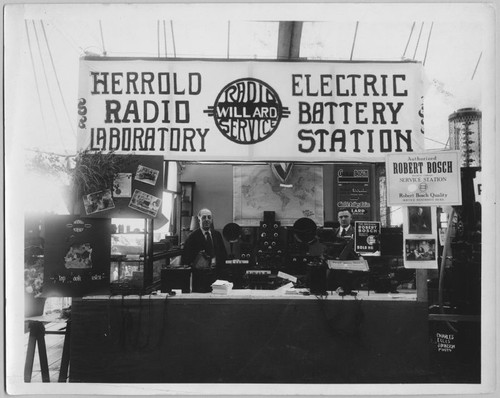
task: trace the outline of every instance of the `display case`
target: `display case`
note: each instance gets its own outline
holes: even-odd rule
[[[147,293],[159,289],[161,280],[161,270],[169,264],[170,258],[177,254],[172,252],[154,253],[151,262],[151,283],[147,284],[145,282],[145,260],[144,256],[140,256],[136,258],[129,256],[112,256],[111,263],[111,274],[110,278],[112,294],[136,294]]]
[[[161,269],[166,263],[166,256],[155,255],[153,248],[153,219],[145,219],[131,226],[123,219],[116,219],[117,225],[113,228],[115,232],[111,234],[111,242],[110,287],[111,294],[146,294],[159,288],[161,276]]]

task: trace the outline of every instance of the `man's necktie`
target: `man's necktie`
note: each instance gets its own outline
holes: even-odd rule
[[[341,235],[342,237],[346,236],[347,232],[346,234],[346,229],[343,228],[342,231]]]
[[[211,234],[207,231],[205,233],[207,244],[207,254],[212,257],[214,256],[214,249],[213,242],[211,236]]]

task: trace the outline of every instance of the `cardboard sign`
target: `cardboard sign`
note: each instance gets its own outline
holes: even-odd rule
[[[384,161],[386,152],[420,152],[424,149],[422,125],[423,78],[421,64],[413,62],[303,62],[192,60],[114,59],[103,57],[85,57],[80,61],[78,148],[107,152],[152,154],[161,155],[167,160],[193,161]]]
[[[110,271],[111,233],[111,219],[83,218],[76,216],[50,216],[45,221],[44,276],[43,296],[48,297],[58,296],[67,297],[81,297],[86,295],[109,294]]]
[[[459,151],[446,151],[444,152],[437,152],[406,154],[388,154],[386,162],[388,205],[393,206],[404,205],[402,206],[420,205],[427,206],[462,205],[459,157]]]
[[[354,251],[363,256],[381,256],[380,246],[381,226],[381,222],[369,221],[355,221],[354,236],[355,242],[354,247]]]

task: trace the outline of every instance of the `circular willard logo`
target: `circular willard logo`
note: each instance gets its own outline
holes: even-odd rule
[[[71,229],[75,232],[79,233],[84,231],[86,228],[90,228],[91,226],[92,225],[84,222],[84,221],[79,219],[75,219],[73,222],[73,223],[66,224],[66,227]]]
[[[218,95],[213,106],[205,111],[209,116],[213,116],[216,126],[225,137],[238,144],[252,144],[264,141],[276,131],[282,118],[287,118],[291,112],[287,108],[283,107],[279,96],[271,86],[260,80],[252,78],[243,78],[234,81],[225,86]]]

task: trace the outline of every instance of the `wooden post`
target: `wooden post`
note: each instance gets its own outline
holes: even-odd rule
[[[300,55],[300,45],[302,29],[302,22],[290,21],[279,22],[278,45],[278,50],[277,59],[298,59]]]
[[[417,301],[423,302],[427,302],[428,300],[428,290],[427,285],[428,271],[425,269],[417,269],[416,272],[416,283],[417,297]]]

